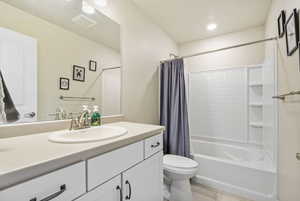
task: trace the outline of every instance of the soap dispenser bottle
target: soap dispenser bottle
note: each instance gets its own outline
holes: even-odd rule
[[[91,122],[92,126],[100,126],[101,124],[101,115],[99,111],[99,107],[96,105],[92,107],[94,108],[93,111],[91,119]]]
[[[83,107],[82,112],[86,115],[83,117],[89,116],[91,112],[89,109],[89,106],[87,105],[82,105],[82,109]]]

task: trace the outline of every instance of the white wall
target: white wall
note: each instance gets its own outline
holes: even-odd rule
[[[107,116],[119,114],[121,110],[121,98],[120,100],[121,94],[121,69],[114,69],[110,70],[107,70],[103,72],[102,79],[102,90],[103,94],[102,97],[102,101],[101,112]]]
[[[121,39],[122,61],[123,70],[122,95],[122,108],[127,120],[148,123],[159,123],[158,106],[158,66],[160,60],[168,58],[170,52],[177,53],[177,45],[170,37],[144,15],[139,10],[131,0],[108,0],[108,6],[104,8],[98,8],[101,12],[117,22],[121,25]]]
[[[185,63],[188,70],[189,71],[209,70],[227,67],[234,67],[257,64],[263,63],[264,59],[264,43],[228,50],[223,51],[209,54],[185,59]],[[181,56],[193,54],[204,51],[214,50],[215,49],[222,48],[239,44],[264,39],[264,27],[262,26],[260,27],[256,27],[238,32],[228,34],[206,39],[182,44],[179,47],[179,51]]]
[[[278,161],[279,175],[279,201],[300,201],[300,193],[299,189],[300,183],[300,161],[297,161],[295,156],[296,152],[300,152],[300,96],[290,98],[285,102],[279,101],[279,157]],[[278,93],[285,93],[294,90],[300,90],[299,58],[299,50],[293,56],[289,57],[287,56],[286,49],[285,38],[281,38],[278,43]],[[277,19],[281,9],[286,9],[289,15],[293,8],[300,8],[300,0],[273,0],[266,25],[266,37],[277,35]],[[272,50],[267,45],[266,51],[266,55],[272,54]]]

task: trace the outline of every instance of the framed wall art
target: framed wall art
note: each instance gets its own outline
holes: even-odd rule
[[[292,56],[294,52],[298,49],[299,35],[299,19],[298,10],[296,9],[294,9],[292,13],[287,20],[285,26],[286,41],[287,49],[287,54],[288,56]]]
[[[80,66],[74,65],[73,68],[73,80],[78,81],[84,82],[85,80],[85,68]]]
[[[284,36],[285,32],[286,15],[286,14],[285,10],[282,10],[277,20],[278,30],[278,34],[279,38],[282,38]]]
[[[91,71],[95,71],[93,72],[97,71],[97,62],[96,61],[90,60],[89,65],[89,70]]]
[[[59,80],[59,88],[62,90],[69,90],[70,86],[70,79],[68,78],[61,77]]]

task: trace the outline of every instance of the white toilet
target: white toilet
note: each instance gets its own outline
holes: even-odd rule
[[[196,175],[198,167],[198,163],[191,159],[185,157],[173,155],[165,155],[163,159],[164,177],[164,199],[170,201],[192,201],[192,195],[190,182],[190,178]]]

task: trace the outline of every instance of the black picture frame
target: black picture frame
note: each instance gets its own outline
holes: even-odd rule
[[[61,77],[59,80],[59,86],[60,90],[69,90],[70,88],[70,79],[69,78]]]
[[[97,71],[97,62],[93,60],[90,60],[89,63],[89,70],[95,72]]]
[[[85,67],[80,66],[76,65],[73,65],[73,80],[83,82],[85,82]]]
[[[278,37],[281,38],[284,36],[285,32],[286,17],[286,13],[285,10],[282,10],[277,20],[278,28]]]
[[[287,54],[288,56],[292,56],[299,46],[299,14],[297,9],[294,9],[292,13],[289,17],[287,21],[286,20],[285,29],[286,38]]]

